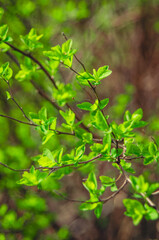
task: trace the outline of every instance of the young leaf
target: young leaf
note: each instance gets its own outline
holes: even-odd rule
[[[12,98],[9,92],[7,91],[6,90],[7,100],[8,100]]]
[[[83,184],[88,191],[92,193],[97,189],[97,183],[96,176],[94,172],[91,172],[88,177],[88,178],[84,184],[83,182]]]
[[[130,176],[130,181],[131,179],[132,186],[136,192],[140,193],[144,193],[148,190],[149,186],[149,183],[147,182],[145,182],[145,180],[143,176],[143,175],[138,176],[140,177]]]
[[[146,210],[145,216],[146,220],[149,220],[147,221],[152,220],[157,220],[159,218],[159,214],[156,209],[155,209],[152,207],[151,207],[147,204],[144,205]]]
[[[104,149],[103,147],[102,153],[106,153],[109,154],[111,149],[111,134],[110,133],[106,133],[103,139],[103,143]]]
[[[92,202],[88,203],[90,202],[84,202],[86,203],[82,203],[80,206],[80,210],[85,211],[92,210],[96,208],[98,204],[99,203],[90,203]]]
[[[148,149],[149,149],[149,153],[153,156],[156,155],[157,151],[157,147],[155,143],[151,142],[150,143]]]
[[[123,168],[126,172],[135,173],[134,169],[130,166],[133,165],[129,162],[130,163],[127,162],[123,159],[121,159],[120,163]]]
[[[38,113],[40,120],[43,120],[45,122],[47,119],[47,111],[46,107],[42,107],[40,111]]]
[[[32,186],[37,185],[46,178],[47,174],[48,173],[41,172],[38,170],[34,170],[36,169],[32,166],[31,170],[30,168],[30,173],[28,172],[24,172],[22,176],[22,179],[16,183],[20,184],[24,184],[28,186]]]
[[[148,156],[144,158],[144,165],[147,165],[152,163],[155,159],[155,158],[151,156]]]
[[[68,55],[70,52],[72,45],[72,40],[70,39],[68,40],[64,43],[62,45],[62,53],[66,55]]]
[[[9,62],[7,62],[1,66],[0,69],[0,77],[1,77],[7,81],[12,77],[13,72],[11,68],[9,66]]]
[[[109,98],[108,98],[101,100],[99,103],[99,108],[102,109],[106,107],[109,102]]]
[[[8,26],[7,25],[3,25],[1,26],[0,27],[0,43],[6,40],[8,31]]]
[[[77,104],[77,107],[83,110],[90,111],[91,111],[91,108],[92,104],[88,102],[84,102],[80,104]]]
[[[112,177],[105,176],[101,176],[99,177],[101,181],[101,182],[104,186],[109,187],[111,186],[115,183],[115,179],[110,178]]]
[[[130,121],[132,117],[131,113],[129,113],[131,112],[127,110],[124,115],[124,121]]]
[[[42,143],[43,145],[47,143],[51,137],[55,135],[55,133],[54,132],[50,132],[46,134],[42,139]]]
[[[157,183],[152,183],[149,187],[146,193],[146,194],[148,197],[154,192],[158,189],[159,189],[159,182]]]
[[[76,150],[75,155],[75,161],[80,160],[83,155],[85,151],[85,145],[83,145],[79,146]]]
[[[97,75],[100,80],[104,79],[105,78],[111,74],[112,72],[113,71],[109,70],[109,66],[102,66],[104,67],[100,67],[97,71]]]
[[[93,140],[92,142],[93,138],[92,133],[84,133],[83,132],[82,137],[84,143],[92,144]]]
[[[58,89],[54,88],[53,91],[53,96],[56,101],[57,99],[57,103],[61,106],[63,106],[68,102],[72,101],[76,95],[76,92],[72,89],[72,85],[70,84],[63,85],[65,84],[61,83],[59,83],[61,84],[58,84]]]
[[[102,211],[103,205],[100,201],[100,204],[99,202],[97,206],[94,211],[94,212],[97,218],[100,218]]]
[[[94,116],[94,113],[92,116],[92,125],[96,128],[100,130],[104,130],[103,131],[107,130],[108,126],[106,121],[105,118],[101,112],[102,111],[97,110]]]
[[[126,210],[125,215],[132,218],[133,220],[133,222],[135,226],[139,224],[143,217],[143,216],[145,213],[146,212],[143,206],[139,201],[130,199],[124,199],[123,201],[124,205],[126,208]]]
[[[71,109],[67,110],[69,111],[64,112],[60,110],[61,111],[59,111],[62,116],[65,120],[68,125],[73,126],[75,120],[75,116],[74,112],[71,111]]]
[[[28,50],[32,51],[37,48],[42,48],[43,46],[43,44],[39,42],[40,38],[44,35],[42,34],[38,36],[35,29],[33,27],[28,34],[24,36],[21,35],[20,37],[22,41],[25,45],[26,49],[30,49]]]

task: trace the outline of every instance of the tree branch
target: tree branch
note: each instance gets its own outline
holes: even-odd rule
[[[56,84],[54,79],[43,65],[43,64],[32,55],[29,53],[27,53],[19,49],[11,44],[7,42],[4,42],[9,46],[15,51],[16,51],[29,58],[37,64],[46,75],[53,84],[56,89],[58,89],[57,85]],[[72,107],[67,103],[66,106],[72,110],[75,114],[76,119],[79,121],[81,120],[79,116],[78,117],[76,111],[75,113]],[[87,131],[90,132],[89,128],[87,127],[82,123],[81,122],[81,126]],[[94,137],[96,137],[95,134]]]
[[[74,167],[76,168],[74,163],[70,164],[68,164],[60,166],[50,167],[35,167],[35,170],[51,170],[49,174],[49,175],[53,172],[58,170],[59,169],[67,167]],[[5,164],[1,162],[0,161],[0,165],[5,166],[3,167],[7,168],[12,171],[20,172],[24,172],[28,171],[27,172],[31,170],[29,169],[16,169],[12,168]],[[89,160],[77,163],[79,164],[77,165],[81,165],[89,163],[96,160],[97,159],[101,157],[101,154],[100,154],[95,157]]]
[[[49,79],[53,84],[56,89],[57,89],[57,86],[54,79],[43,65],[43,64],[32,55],[29,53],[27,53],[19,49],[11,44],[7,42],[4,43],[11,47],[14,51],[16,51],[29,58],[37,64],[40,68],[41,69],[42,69],[45,74],[46,74]]]

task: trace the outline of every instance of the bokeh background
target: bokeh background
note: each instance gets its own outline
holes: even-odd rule
[[[110,106],[109,113],[111,118],[121,122],[125,109],[132,111],[141,107],[144,112],[144,120],[149,121],[149,126],[141,133],[150,137],[155,136],[156,142],[159,143],[159,83],[159,0],[112,0],[106,1],[98,0],[38,0],[34,1],[24,0],[0,0],[0,24],[9,24],[9,34],[14,40],[14,45],[21,47],[19,35],[26,35],[33,26],[39,34],[44,34],[42,41],[46,49],[50,50],[50,47],[64,42],[62,31],[69,38],[73,39],[74,48],[78,49],[77,55],[89,71],[108,64],[113,73],[97,89],[101,98],[110,98]],[[112,240],[116,239],[123,240],[142,240],[159,239],[159,222],[155,221],[151,222],[142,221],[138,226],[134,227],[131,220],[123,214],[125,210],[122,203],[123,198],[129,197],[129,187],[125,188],[116,198],[105,204],[101,218],[97,220],[93,213],[79,211],[79,204],[65,200],[53,191],[57,190],[68,195],[70,199],[87,199],[87,193],[82,186],[81,180],[88,169],[84,169],[79,173],[73,173],[58,181],[50,176],[39,191],[36,187],[27,187],[21,186],[16,183],[20,178],[20,173],[14,172],[0,166],[0,239],[15,239],[62,240],[69,239],[86,240],[105,239]],[[5,163],[12,167],[17,169],[30,167],[35,160],[31,157],[40,153],[44,147],[53,149],[64,141],[61,137],[48,142],[47,146],[41,146],[41,138],[37,132],[25,126],[0,118],[0,162]],[[47,102],[40,97],[30,82],[19,82],[13,79],[13,88],[16,98],[27,112],[37,112],[43,105],[48,107],[50,115],[56,115],[57,111]],[[5,96],[6,84],[0,83],[0,112],[21,119],[21,114],[13,104],[7,101]],[[75,77],[73,73],[61,67],[59,73],[56,73],[56,79],[61,80],[67,83],[72,81]],[[157,181],[159,170],[151,168],[145,170],[139,162],[136,167],[139,173],[144,171],[146,176],[151,176],[152,181]],[[35,81],[49,93],[51,85],[42,74],[40,78],[35,75]],[[11,60],[9,55],[0,51],[0,64],[9,61],[15,73],[18,71],[18,67]],[[111,168],[106,168],[101,164],[98,171],[113,174]],[[79,95],[74,99],[78,102],[82,97],[86,100],[90,99],[88,94]],[[76,70],[80,71],[81,67],[77,61],[73,65]],[[69,137],[65,144],[71,148],[71,141]],[[35,54],[42,60],[40,51]],[[158,202],[156,197],[154,201]]]

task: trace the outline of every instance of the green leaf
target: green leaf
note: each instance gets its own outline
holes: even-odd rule
[[[145,213],[146,212],[143,206],[139,201],[130,199],[125,199],[124,198],[123,203],[126,208],[126,210],[125,215],[132,218],[133,222],[135,226],[139,224],[143,217],[143,216]]]
[[[40,124],[41,121],[38,114],[36,113],[30,112],[29,115],[30,118],[34,123],[39,124]]]
[[[88,102],[84,102],[80,104],[77,104],[77,107],[83,110],[90,111],[91,111],[91,108],[92,104]]]
[[[127,110],[124,115],[124,121],[130,121],[132,117],[131,113],[129,113],[131,112]]]
[[[54,132],[50,132],[48,133],[43,137],[42,142],[43,145],[47,143],[51,137],[55,135],[55,133]]]
[[[28,50],[32,51],[37,48],[43,48],[43,44],[38,41],[42,38],[43,34],[39,35],[37,35],[36,31],[33,27],[28,34],[24,36],[21,35],[20,37],[22,41],[25,45],[26,49],[30,49]]]
[[[159,189],[159,183],[152,183],[149,187],[146,194],[148,197],[154,192],[158,189]]]
[[[137,128],[144,127],[149,124],[147,123],[149,122],[144,121],[140,121],[138,122],[134,122],[132,126],[134,127],[132,128]]]
[[[107,105],[109,102],[109,98],[108,98],[101,100],[99,103],[99,107],[100,109],[104,109]]]
[[[93,142],[93,138],[92,133],[84,133],[83,132],[82,137],[84,143],[92,144]]]
[[[151,156],[147,156],[149,157],[145,157],[144,160],[144,165],[147,165],[151,163],[156,159]]]
[[[101,182],[104,186],[108,187],[112,186],[115,182],[115,179],[107,176],[101,176],[99,177],[101,181]]]
[[[50,150],[46,148],[45,148],[43,152],[43,156],[46,156],[54,162],[55,161],[53,156]]]
[[[131,143],[127,143],[129,144],[126,144],[126,155],[130,155],[128,156],[132,155],[141,156],[142,155],[141,152],[140,148],[136,145]]]
[[[96,73],[99,79],[101,80],[105,78],[111,74],[112,72],[113,71],[109,70],[109,66],[102,66],[104,67],[100,67],[97,71]]]
[[[136,110],[132,115],[132,120],[138,121],[142,119],[143,115],[143,110],[140,108]]]
[[[101,153],[102,149],[103,149],[103,145],[99,143],[94,143],[90,148],[93,152],[97,153]]]
[[[56,162],[53,155],[50,150],[46,148],[45,150],[44,148],[43,155],[39,158],[38,162],[40,166],[45,167],[52,167],[58,164]]]
[[[91,172],[88,177],[88,178],[84,184],[83,182],[84,187],[90,192],[93,193],[96,189],[97,191],[97,183],[96,176],[94,172]]]
[[[51,59],[55,61],[60,61],[61,57],[61,49],[60,45],[58,45],[56,46],[51,48],[51,51],[45,51],[43,52],[45,56],[46,56]]]
[[[20,68],[19,72],[15,75],[15,78],[19,80],[17,81],[22,81],[27,80],[28,82],[31,78],[36,76],[35,73],[37,69],[37,65],[34,64],[33,66],[32,60],[26,57],[24,60],[24,64],[20,64]]]
[[[93,75],[87,72],[80,73],[80,74],[76,76],[77,80],[83,85],[90,86],[89,82],[93,85],[98,85],[102,82],[99,82],[104,78],[110,75],[113,72],[110,70],[108,70],[108,66],[105,66],[100,68],[96,71],[97,70],[93,69]]]
[[[83,145],[79,146],[76,150],[75,155],[75,161],[80,160],[82,157],[85,151],[85,145]]]
[[[70,84],[63,85],[65,84],[61,83],[59,83],[61,84],[58,84],[58,89],[54,88],[53,91],[53,96],[54,98],[60,106],[63,106],[68,102],[74,101],[73,100],[76,95],[76,92],[72,89],[72,85]]]
[[[130,176],[130,178],[132,186],[136,192],[141,193],[146,193],[149,187],[149,183],[147,182],[145,182],[145,180],[143,176],[143,175],[138,176],[140,177]]]
[[[68,40],[64,43],[62,45],[62,53],[66,55],[68,55],[70,53],[72,45],[72,40],[70,39]]]
[[[92,125],[96,128],[100,130],[106,131],[108,127],[107,123],[104,116],[103,115],[98,109],[95,114],[92,115]]]
[[[112,166],[116,168],[120,171],[121,174],[122,172],[118,164],[116,163],[112,163]]]
[[[51,117],[50,120],[52,121],[49,122],[50,128],[50,129],[55,130],[56,129],[56,125],[57,119],[56,117]]]
[[[102,212],[103,204],[104,203],[98,203],[97,207],[95,208],[94,212],[97,218],[100,218]]]
[[[98,204],[99,203],[94,203],[84,202],[86,203],[82,203],[80,206],[80,210],[85,211],[92,210],[96,208]]]
[[[63,150],[63,148],[62,148],[55,150],[53,153],[54,158],[55,158],[57,163],[60,164],[62,160]]]
[[[148,204],[146,204],[144,205],[146,210],[147,210],[145,214],[146,221],[147,219],[148,221],[151,220],[155,220],[159,219],[159,214],[156,209],[155,210],[152,206],[151,208]]]
[[[46,156],[42,156],[38,161],[39,165],[43,167],[52,167],[56,165],[57,164]]]
[[[3,25],[1,26],[0,27],[0,43],[6,40],[8,31],[8,26],[7,25]]]
[[[47,111],[46,107],[42,107],[40,111],[38,113],[40,120],[46,121],[47,119]]]
[[[1,66],[0,69],[0,77],[1,77],[7,81],[12,77],[13,72],[11,68],[9,66],[9,62],[7,62]]]
[[[7,100],[8,100],[12,98],[9,92],[7,91],[6,90]]]
[[[30,168],[30,173],[28,172],[24,172],[22,176],[22,179],[16,183],[21,184],[23,184],[28,186],[32,186],[37,185],[46,178],[47,174],[48,173],[42,172],[38,171],[40,170],[34,170],[36,169],[32,166],[31,170]]]
[[[123,159],[121,159],[120,162],[121,165],[126,172],[135,173],[134,169],[130,166],[133,165],[129,162],[130,163],[127,162]]]
[[[106,133],[103,139],[103,148],[102,153],[106,153],[109,154],[111,149],[111,134],[110,133]]]
[[[87,86],[91,87],[90,86],[90,85],[88,81],[92,82],[93,80],[94,82],[94,78],[90,73],[84,72],[82,73],[81,73],[78,75],[76,75],[76,79],[80,82],[80,84]]]
[[[152,142],[150,142],[148,149],[150,154],[153,156],[156,155],[157,151],[158,151],[157,148],[156,144]]]
[[[70,110],[72,109],[67,110],[66,112],[60,111],[62,110],[59,111],[62,116],[65,120],[68,125],[73,126],[75,119],[75,113]]]
[[[48,57],[52,60],[56,61],[61,62],[63,63],[65,67],[70,67],[72,66],[73,56],[76,52],[76,49],[71,49],[72,45],[72,40],[68,39],[70,40],[68,40],[64,43],[62,45],[62,47],[61,47],[58,45],[54,47],[51,48],[51,51],[44,51],[44,55]]]

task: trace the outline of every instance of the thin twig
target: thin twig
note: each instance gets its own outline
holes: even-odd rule
[[[82,203],[87,202],[85,203],[92,204],[102,202],[104,204],[108,201],[113,198],[125,187],[128,182],[126,178],[124,182],[119,189],[111,195],[105,199],[100,199],[97,201],[90,202],[89,200],[78,200],[65,197],[64,195],[56,191],[54,191],[56,194],[60,196],[64,199],[68,201]]]
[[[73,202],[83,203],[86,201],[82,200],[78,200],[69,198],[65,196],[61,193],[55,190],[53,192],[55,193],[63,199],[68,201]]]
[[[54,79],[43,65],[43,64],[32,55],[29,53],[27,53],[19,49],[11,44],[7,42],[4,42],[9,46],[15,51],[16,51],[29,58],[36,63],[37,63],[37,64],[40,68],[47,76],[49,79],[53,84],[56,89],[58,89],[58,88],[56,84]],[[67,103],[67,105],[66,103],[67,107],[71,109],[75,114],[76,119],[79,121],[81,120],[79,116],[76,115],[78,114],[74,112],[71,106]],[[81,122],[81,126],[87,131],[90,132],[89,128],[87,127],[82,123]],[[95,133],[94,136],[95,138]]]
[[[105,199],[101,199],[101,202],[105,203],[112,198],[113,198],[126,186],[128,182],[126,178],[123,183],[118,190],[111,195]]]
[[[27,53],[19,49],[11,44],[7,42],[4,42],[9,46],[13,49],[13,50],[18,52],[34,61],[47,76],[49,79],[53,84],[56,89],[57,89],[57,86],[54,79],[43,65],[43,64],[32,55],[29,53]]]
[[[19,68],[20,68],[20,66],[19,62],[15,56],[13,54],[8,51],[6,53],[13,61],[13,63],[14,61]]]
[[[8,118],[9,119],[20,123],[32,126],[39,126],[35,124],[30,122],[25,122],[14,118],[6,115],[0,114],[0,117]]]
[[[17,122],[23,124],[28,125],[33,127],[37,127],[40,126],[40,125],[32,123],[33,122],[25,122],[12,117],[6,115],[0,114],[0,117],[8,118],[9,119]],[[56,134],[61,135],[66,135],[75,136],[75,134],[73,131],[72,133],[60,131],[58,130],[56,130],[49,128],[50,131],[54,131]],[[96,142],[101,142],[102,140],[103,139],[99,139],[93,138],[93,141]]]
[[[53,101],[40,87],[32,80],[30,80],[31,83],[41,96],[51,103],[57,110],[62,110],[62,108],[57,105],[56,102]]]
[[[25,122],[14,118],[6,115],[0,114],[0,117],[8,118],[9,119],[17,122],[23,124],[36,127],[40,127],[40,125],[28,122]],[[61,132],[63,131],[56,130],[49,128],[50,131],[53,131],[59,135],[61,134],[62,136],[62,134],[65,135],[70,135],[75,136],[75,133]]]
[[[86,72],[86,69],[84,65],[79,59],[75,53],[74,56],[77,61],[77,63],[78,61],[80,65],[81,65],[85,72]],[[68,39],[66,35],[64,34],[66,33],[62,33],[62,34],[67,42]]]
[[[10,85],[9,81],[8,81],[3,78],[2,78],[6,83],[7,84],[9,89],[8,88],[11,98],[11,99],[20,110],[25,118],[30,122],[32,121],[27,117],[27,116],[22,108],[18,103],[14,97],[13,92]]]
[[[123,158],[127,161],[138,159],[143,159],[144,157],[143,156],[139,156],[139,157],[126,158]]]
[[[72,164],[68,164],[56,167],[50,169],[52,170],[50,171],[49,175],[53,172],[57,170],[58,169],[64,168],[67,167],[71,167],[75,165],[73,162]],[[81,162],[78,162],[78,165],[90,163],[90,162],[94,161],[102,156],[102,154],[100,154],[95,157],[89,160]]]
[[[59,169],[67,167],[75,167],[75,168],[77,167],[73,165],[75,165],[73,162],[72,164],[68,164],[60,166],[50,167],[35,167],[35,170],[50,170],[52,174],[53,171],[57,171]],[[31,170],[29,169],[16,169],[12,168],[5,164],[1,162],[0,161],[0,165],[1,165],[10,170],[18,172],[24,172],[28,171],[27,172]],[[81,165],[89,163],[96,160],[97,159],[101,157],[101,154],[100,154],[95,157],[89,160],[77,163],[79,164],[77,165]],[[50,173],[49,174],[50,176]]]
[[[1,165],[8,169],[12,171],[19,172],[28,172],[31,170],[29,169],[16,169],[12,168],[5,164],[1,162],[0,161],[0,165]],[[45,167],[37,167],[34,169],[39,170],[48,170],[51,168]]]
[[[51,103],[57,110],[61,110],[63,109],[59,107],[56,103],[56,102],[51,99],[44,91],[45,90],[43,90],[32,80],[30,80],[31,84],[32,84],[39,94],[40,95],[45,99]],[[20,65],[17,59],[13,54],[8,51],[5,53],[14,61],[16,65],[20,68]],[[41,69],[40,66],[39,69]]]

